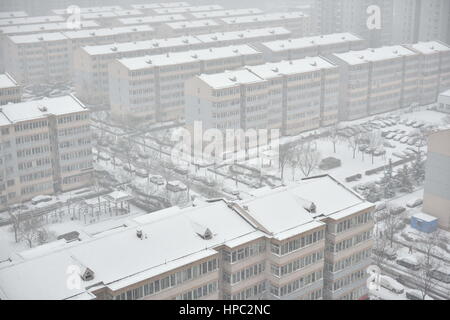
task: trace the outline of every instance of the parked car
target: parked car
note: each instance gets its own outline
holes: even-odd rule
[[[176,181],[168,181],[166,185],[166,188],[171,191],[174,192],[186,191],[187,189],[186,184],[185,186],[182,182],[178,181],[174,180]]]
[[[438,280],[448,284],[449,282],[450,284],[450,272],[448,266],[445,268],[439,268],[431,270],[430,273],[431,277]]]
[[[123,169],[128,172],[132,173],[135,172],[135,169],[133,165],[127,163],[123,165]]]
[[[150,179],[151,182],[157,185],[164,185],[165,181],[163,177],[158,175],[153,175],[155,176],[151,176]]]
[[[396,260],[396,263],[402,266],[412,270],[416,271],[420,269],[420,265],[414,257],[410,257],[406,256],[408,257],[403,257]]]
[[[138,169],[136,169],[135,173],[137,176],[145,178],[148,177],[148,171],[146,169],[140,168]]]
[[[395,293],[400,294],[404,293],[404,289],[403,285],[402,285],[395,280],[388,276],[384,275],[380,275],[379,281],[380,286],[391,291]]]
[[[423,201],[422,199],[414,199],[416,200],[412,200],[407,203],[406,206],[410,208],[414,208],[419,206],[422,205]]]
[[[40,203],[52,201],[53,198],[51,196],[47,195],[39,195],[37,196],[36,196],[31,199],[31,203],[34,205],[36,205]]]
[[[108,161],[110,160],[110,156],[105,153],[101,152],[99,154],[98,152],[97,158],[101,160]]]
[[[398,141],[402,143],[408,143],[406,142],[410,139],[409,138],[408,136],[405,136],[403,137]]]
[[[398,215],[406,211],[406,208],[402,206],[392,206],[389,210],[390,214],[394,215]]]
[[[406,298],[410,300],[431,300],[435,300],[426,294],[425,299],[423,297],[423,295],[421,291],[420,290],[410,289],[405,292]]]
[[[228,194],[230,194],[234,196],[239,196],[240,193],[239,190],[234,189],[227,187],[225,187],[221,190],[224,192]]]

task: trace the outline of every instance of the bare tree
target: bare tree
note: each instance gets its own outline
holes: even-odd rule
[[[372,149],[371,150],[371,156],[372,164],[374,164],[374,156],[375,150],[381,147],[382,145],[383,139],[382,139],[380,131],[378,130],[379,131],[375,131],[367,133],[366,136],[368,143],[368,148]]]
[[[26,242],[30,249],[33,247],[34,243],[42,244],[48,241],[48,232],[41,221],[37,218],[32,218],[21,222],[18,230],[19,238],[22,241]]]
[[[290,166],[292,171],[292,181],[295,181],[295,173],[297,168],[299,168],[300,164],[300,158],[301,150],[297,146],[291,150],[288,157],[287,158],[287,162]]]
[[[438,248],[440,239],[440,234],[439,230],[438,230],[424,237],[422,241],[418,244],[418,248],[423,254],[421,257],[419,262],[422,268],[417,272],[417,279],[419,284],[418,288],[422,294],[422,298],[424,301],[429,294],[436,286],[439,282],[439,280],[433,277],[433,272],[440,267],[442,263],[440,259],[438,258],[439,254]]]
[[[309,177],[314,170],[318,168],[320,161],[320,154],[318,150],[312,147],[311,142],[307,142],[300,145],[298,149],[298,167],[305,177]]]

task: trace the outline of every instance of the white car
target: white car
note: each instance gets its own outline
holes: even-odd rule
[[[412,300],[435,300],[426,294],[425,299],[423,299],[423,295],[421,291],[412,289],[406,291],[406,295],[407,299]]]
[[[391,291],[395,293],[400,294],[404,293],[404,287],[400,283],[388,276],[382,275],[380,275],[379,278],[379,282],[380,286]]]
[[[148,171],[145,169],[140,168],[136,170],[135,173],[137,176],[145,178],[148,177]]]
[[[419,206],[422,205],[423,201],[422,199],[414,199],[416,200],[412,200],[407,203],[406,206],[410,208],[414,208]]]
[[[107,153],[99,152],[97,158],[98,156],[98,159],[106,161],[109,161],[110,159],[109,155],[105,154]]]

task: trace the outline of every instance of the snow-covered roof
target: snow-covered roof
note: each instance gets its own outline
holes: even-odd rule
[[[17,82],[7,73],[3,74],[0,74],[0,89],[3,88],[9,88],[18,86]]]
[[[82,13],[90,13],[101,12],[114,11],[118,11],[123,10],[122,7],[118,6],[98,6],[94,7],[83,7],[79,8],[81,14]],[[55,9],[51,11],[56,14],[61,15],[69,14],[67,9]]]
[[[181,21],[168,23],[164,24],[169,28],[175,30],[193,29],[198,28],[212,26],[219,26],[219,25],[216,21],[209,19],[204,19],[206,20],[201,20]]]
[[[37,24],[53,22],[64,22],[65,18],[60,16],[54,15],[52,16],[42,16],[24,17],[9,19],[1,19],[0,22],[0,26],[14,25],[29,24]]]
[[[448,91],[445,91],[441,93],[440,92],[440,96],[450,97],[450,90],[446,90]]]
[[[19,261],[14,261],[0,268],[0,292],[4,299],[89,299],[90,287],[97,288],[104,285],[112,290],[117,290],[208,257],[218,256],[217,247],[224,245],[232,248],[263,237],[284,239],[325,225],[304,209],[304,199],[315,201],[318,213],[325,215],[333,214],[335,210],[344,209],[363,201],[332,178],[325,176],[302,181],[298,186],[278,188],[236,204],[228,203],[223,200],[216,201],[200,206],[181,209],[174,207],[147,214],[133,219],[134,224],[81,241],[63,245],[55,245],[52,251],[44,252]],[[92,271],[94,278],[89,281],[82,280],[80,288],[71,289],[67,286],[68,274],[73,266]],[[212,238],[202,238],[198,233],[207,229],[211,230]],[[283,202],[283,210],[279,209]]]
[[[76,113],[84,111],[88,111],[85,106],[72,95],[52,98],[44,98],[40,100],[36,100],[12,104],[2,105],[0,114],[11,124],[34,119],[43,118],[50,114],[58,116],[66,114]]]
[[[225,18],[221,18],[221,22],[222,21],[227,24],[242,24],[246,23],[265,22],[270,22],[284,20],[288,20],[304,18],[309,16],[302,12],[279,12],[277,13],[272,13],[257,15],[241,16]]]
[[[219,73],[211,74],[203,74],[198,76],[199,80],[200,79],[213,89],[219,89],[232,87],[237,86],[244,84],[260,83],[264,83],[266,81],[251,72],[247,70],[243,69],[244,70],[239,70],[227,71]]]
[[[269,79],[278,77],[282,75],[288,75],[311,72],[326,69],[336,68],[337,66],[326,60],[320,57],[307,57],[307,58],[288,61],[284,61],[253,66],[247,66],[246,68],[256,74],[260,77],[264,79]]]
[[[192,15],[193,16],[198,19],[205,18],[217,18],[231,16],[247,15],[258,14],[262,14],[263,12],[261,9],[257,8],[244,8],[242,9],[220,10],[215,11],[197,12],[193,12]]]
[[[147,40],[132,42],[117,43],[111,44],[101,45],[85,46],[81,49],[85,51],[91,55],[100,55],[114,53],[120,53],[136,51],[143,50],[147,50],[165,48],[169,48],[182,46],[186,46],[195,44],[199,44],[202,42],[193,36],[182,36],[178,37],[160,39]]]
[[[165,8],[169,8],[180,7],[189,6],[191,5],[187,2],[169,2],[165,3],[159,3],[139,4],[132,4],[131,6],[132,8],[141,9],[146,9]]]
[[[200,61],[214,60],[245,55],[255,55],[259,53],[258,51],[247,45],[239,45],[235,46],[219,47],[217,48],[203,49],[154,55],[140,57],[126,58],[117,60],[123,65],[130,70],[137,70],[147,68],[154,66],[162,66],[179,64]]]
[[[432,222],[437,220],[439,219],[435,217],[422,212],[420,212],[413,214],[412,217],[419,219],[426,222]]]
[[[65,22],[56,22],[54,23],[37,24],[23,25],[16,25],[10,26],[0,27],[0,33],[7,35],[12,34],[38,33],[52,31],[66,30],[70,30],[72,28]],[[82,28],[97,28],[100,26],[94,21],[88,20],[84,20],[80,22]]]
[[[352,42],[358,42],[363,40],[361,38],[351,33],[338,33],[316,36],[291,39],[283,40],[278,40],[267,42],[262,43],[263,46],[270,50],[275,52],[278,51],[292,50],[320,46],[336,44]]]
[[[104,28],[88,30],[67,31],[62,33],[68,38],[71,39],[90,38],[110,36],[132,33],[137,32],[154,31],[154,29],[147,25],[138,25],[134,26],[126,26],[122,27]]]
[[[446,52],[450,51],[450,47],[447,45],[441,42],[435,41],[430,41],[426,42],[419,42],[415,44],[410,45],[412,48],[423,54],[430,54],[440,52]]]
[[[18,35],[8,36],[8,37],[13,43],[18,44],[27,44],[41,42],[62,41],[68,40],[66,36],[63,33],[59,32],[52,32],[50,33],[39,33],[24,35]]]
[[[399,45],[393,46],[387,46],[376,48],[355,51],[351,51],[343,53],[336,53],[333,55],[350,65],[364,64],[370,62],[375,62],[399,58],[406,56],[413,56],[418,54],[410,50],[403,46]]]
[[[169,14],[178,13],[197,12],[219,10],[225,9],[222,6],[218,5],[204,5],[200,6],[188,6],[182,7],[162,8],[155,8],[153,11],[158,14]]]
[[[0,19],[13,18],[18,18],[27,17],[28,15],[26,12],[22,11],[10,11],[6,12],[6,11],[4,12],[0,12]]]
[[[187,19],[184,15],[178,14],[171,14],[173,15],[168,15],[148,16],[140,17],[126,18],[122,18],[118,19],[119,22],[125,25],[146,24],[155,24],[168,22],[175,21],[187,20]]]

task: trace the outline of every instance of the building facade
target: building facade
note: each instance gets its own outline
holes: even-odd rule
[[[0,74],[0,105],[4,105],[10,103],[17,103],[21,101],[22,88],[17,83],[10,75],[6,73],[7,74]]]
[[[1,109],[1,121],[2,161],[1,165],[2,181],[1,204],[2,208],[29,200],[35,196],[67,191],[89,185],[92,181],[93,160],[91,146],[89,111],[73,96],[58,97],[28,102],[4,105]]]
[[[262,54],[248,45],[231,46],[171,53],[159,55],[119,59],[109,65],[109,87],[111,111],[114,118],[121,121],[132,118],[145,119],[149,121],[160,121],[179,120],[184,118],[184,85],[185,81],[200,73],[212,73],[240,67],[246,65],[254,65],[262,62]]]
[[[304,180],[297,185],[266,190],[256,190],[249,199],[236,202],[217,200],[200,206],[181,209],[175,207],[134,218],[131,225],[112,233],[100,234],[94,238],[86,239],[68,247],[62,243],[59,249],[40,247],[38,252],[29,251],[21,255],[31,257],[0,266],[1,299],[101,299],[132,300],[161,299],[192,300],[213,299],[236,300],[262,299],[275,300],[367,299],[367,268],[371,263],[370,255],[373,223],[372,216],[373,206],[329,176],[321,176]],[[79,268],[80,286],[72,290],[66,286],[67,270],[69,266]],[[51,270],[44,267],[39,275],[33,270],[49,261],[53,261]],[[55,290],[38,290],[44,281]],[[323,199],[323,192],[333,195],[333,199]],[[284,203],[284,210],[279,211],[279,203]],[[28,290],[20,290],[25,284]]]

